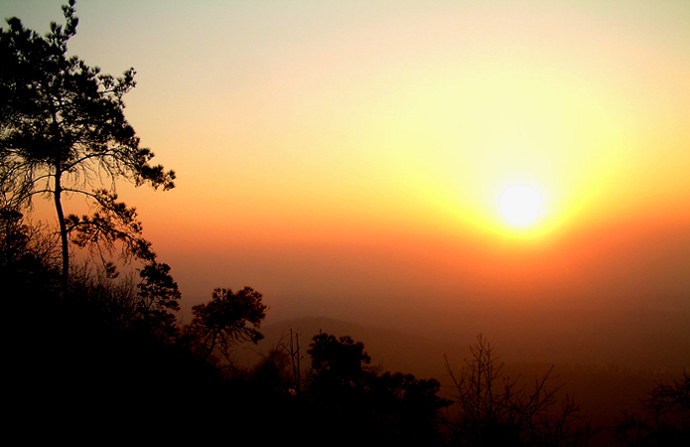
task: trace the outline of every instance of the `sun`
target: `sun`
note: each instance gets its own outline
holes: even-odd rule
[[[511,225],[517,227],[525,227],[535,223],[544,212],[543,205],[543,196],[539,190],[530,186],[509,186],[503,190],[499,198],[499,206],[504,219]]]

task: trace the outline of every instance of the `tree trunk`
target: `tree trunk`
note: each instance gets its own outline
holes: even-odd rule
[[[61,200],[62,187],[61,186],[61,175],[62,173],[58,167],[56,167],[55,180],[54,201],[60,229],[62,255],[62,270],[61,274],[62,290],[63,296],[66,295],[69,281],[69,251],[67,229],[63,210]]]

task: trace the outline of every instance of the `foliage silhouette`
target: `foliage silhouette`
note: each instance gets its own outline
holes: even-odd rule
[[[312,431],[315,440],[329,436],[342,441],[360,442],[364,439],[372,445],[379,443],[397,445],[438,445],[441,440],[438,429],[440,421],[440,410],[451,403],[437,396],[441,385],[434,379],[425,380],[417,379],[411,374],[380,372],[378,368],[370,366],[371,360],[362,343],[353,341],[349,336],[337,337],[322,333],[315,336],[308,352],[311,356],[313,371],[306,393],[315,412]]]
[[[354,384],[369,372],[367,368],[371,360],[369,356],[364,350],[364,345],[360,342],[355,342],[348,336],[344,336],[337,339],[332,335],[322,333],[315,336],[307,352],[311,357],[313,370],[318,381],[335,381],[341,384]]]
[[[56,251],[55,238],[45,234],[43,228],[30,225],[25,222],[20,212],[6,208],[0,208],[0,283],[3,289],[2,294],[10,326],[17,326],[16,331],[12,330],[8,333],[25,332],[23,315],[30,314],[36,317],[42,314],[39,309],[49,311],[52,307],[45,307],[45,302],[60,292],[59,255]],[[34,327],[40,330],[43,322],[43,318],[33,318],[28,327]],[[21,339],[33,339],[30,333]]]
[[[670,385],[659,384],[650,392],[647,400],[643,402],[644,408],[644,415],[638,415],[627,414],[614,426],[614,433],[617,443],[626,447],[650,447],[673,446],[685,446],[690,445],[690,375],[684,371],[681,379]]]
[[[265,316],[267,307],[261,302],[262,295],[248,287],[234,292],[229,289],[215,288],[210,302],[193,306],[192,310],[194,317],[191,323],[185,329],[185,336],[198,356],[206,360],[212,359],[216,350],[227,360],[231,361],[231,350],[236,343],[242,341],[249,341],[256,343],[264,337],[258,329]]]
[[[459,376],[455,375],[446,357],[446,368],[452,379],[457,393],[455,396],[458,413],[456,420],[449,422],[454,445],[471,446],[504,445],[517,446],[574,446],[587,445],[597,430],[591,431],[589,427],[574,427],[573,422],[580,408],[566,395],[562,402],[557,400],[558,387],[552,388],[548,387],[548,382],[552,377],[553,367],[542,376],[535,378],[534,388],[529,390],[519,385],[519,381],[502,375],[503,364],[499,363],[492,346],[480,335],[477,339],[477,343],[470,347],[471,359],[466,360]]]
[[[6,284],[13,282],[23,283],[16,275],[29,275],[36,269],[42,271],[55,269],[57,265],[55,254],[55,242],[53,238],[43,232],[41,228],[28,225],[19,211],[7,208],[0,208],[0,268],[8,280],[1,283]],[[42,276],[40,281],[34,281],[35,285],[48,279]]]
[[[179,332],[176,316],[171,311],[180,311],[179,302],[181,295],[177,284],[169,273],[170,265],[153,261],[146,264],[139,273],[141,281],[138,285],[138,307],[137,311],[144,323],[149,327],[148,331],[155,332],[162,339],[173,342],[178,338]]]
[[[52,22],[45,37],[25,28],[17,17],[6,20],[9,28],[0,30],[0,160],[2,167],[0,178],[4,205],[15,209],[30,207],[34,195],[41,194],[51,197],[57,214],[61,244],[63,290],[67,286],[69,275],[69,236],[76,231],[78,245],[91,245],[109,249],[114,241],[124,242],[123,254],[153,260],[153,255],[148,244],[141,236],[141,224],[137,221],[135,211],[118,201],[114,190],[116,179],[124,178],[138,186],[148,183],[154,188],[172,189],[175,173],[149,163],[154,155],[149,149],[140,147],[140,140],[124,116],[123,96],[135,86],[133,69],[126,70],[119,78],[100,73],[99,67],[91,67],[77,57],[67,55],[67,42],[76,35],[78,20],[75,16],[75,0],[62,7],[65,20],[64,26]],[[90,198],[97,209],[93,216],[65,216],[62,199],[68,194],[79,194]],[[92,186],[110,181],[109,188]]]

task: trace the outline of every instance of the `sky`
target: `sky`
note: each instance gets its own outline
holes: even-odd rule
[[[682,0],[636,1],[307,1],[88,1],[77,2],[78,34],[70,42],[70,52],[114,75],[135,67],[137,87],[125,96],[127,118],[158,162],[178,173],[177,187],[168,193],[118,184],[119,197],[137,209],[161,262],[169,263],[184,295],[183,310],[209,299],[214,287],[252,287],[264,294],[272,318],[318,315],[386,324],[395,319],[435,321],[468,305],[495,307],[594,307],[690,309],[690,2]],[[28,28],[46,33],[50,21],[62,22],[59,0],[0,0],[1,17],[18,16]],[[513,225],[501,212],[501,195],[515,185],[538,195],[538,213],[523,225]]]

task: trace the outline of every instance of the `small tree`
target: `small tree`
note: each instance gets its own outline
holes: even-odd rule
[[[153,166],[149,163],[154,155],[150,150],[139,146],[140,141],[124,116],[123,96],[135,86],[133,69],[126,70],[119,78],[100,73],[99,67],[91,67],[77,57],[67,55],[67,43],[76,33],[78,20],[75,16],[75,0],[62,7],[66,25],[51,23],[50,32],[44,36],[24,28],[18,17],[7,19],[8,29],[0,28],[0,161],[2,165],[0,180],[4,203],[15,208],[30,206],[33,195],[42,194],[52,198],[58,221],[61,244],[63,291],[67,286],[69,274],[69,237],[72,232],[82,232],[78,242],[84,245],[125,241],[123,254],[142,257],[150,261],[154,256],[141,236],[141,226],[136,219],[135,211],[118,201],[114,191],[116,179],[124,178],[138,186],[148,183],[154,188],[172,189],[175,176],[173,171],[166,172],[161,165]],[[90,198],[99,210],[91,217],[65,216],[63,201],[66,194],[79,194]],[[107,188],[97,187],[105,182],[111,183]]]
[[[256,343],[264,337],[258,329],[265,316],[267,307],[261,302],[262,295],[251,288],[247,287],[235,292],[229,289],[215,288],[210,302],[193,306],[192,310],[194,317],[190,325],[185,328],[185,335],[198,355],[205,360],[209,359],[217,350],[229,361],[232,347],[238,342],[249,341]]]
[[[455,375],[446,357],[446,368],[453,381],[457,393],[455,397],[457,405],[458,415],[456,420],[450,423],[453,439],[456,444],[464,446],[506,445],[515,446],[574,446],[587,445],[594,433],[589,431],[589,427],[579,428],[572,427],[579,408],[567,395],[559,404],[557,396],[560,387],[548,388],[548,382],[552,377],[552,368],[542,376],[535,378],[534,387],[532,391],[520,386],[519,380],[502,375],[503,363],[498,363],[492,346],[480,334],[476,344],[470,347],[471,358],[466,360],[459,376]]]
[[[314,337],[308,352],[311,356],[314,373],[316,377],[334,379],[340,382],[349,383],[356,382],[368,372],[368,366],[371,359],[364,349],[363,343],[354,341],[348,336],[337,338],[331,334],[321,333]]]
[[[177,284],[169,273],[171,267],[164,263],[158,263],[154,261],[144,266],[140,272],[141,281],[138,285],[138,300],[137,313],[141,321],[146,325],[148,330],[153,332],[164,340],[176,339],[179,331],[175,315],[171,311],[180,311],[179,302],[181,295]]]

